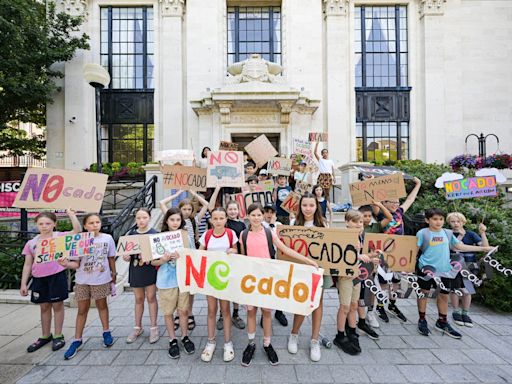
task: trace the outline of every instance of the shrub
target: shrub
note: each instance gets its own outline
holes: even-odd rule
[[[116,180],[126,178],[132,178],[142,176],[144,176],[145,172],[143,167],[145,163],[130,162],[125,164],[118,162],[111,163],[102,163],[102,173],[108,175],[110,179]],[[88,169],[85,169],[85,171],[92,172],[97,172],[97,164],[93,163]]]

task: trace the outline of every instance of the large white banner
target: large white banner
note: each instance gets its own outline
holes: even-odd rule
[[[177,262],[177,276],[180,291],[193,293],[201,293],[221,299],[243,304],[272,309],[278,309],[288,312],[303,315],[308,315],[319,306],[323,282],[323,269],[317,269],[311,266],[277,260],[257,258],[220,252],[195,250],[182,248],[178,252],[180,256]]]

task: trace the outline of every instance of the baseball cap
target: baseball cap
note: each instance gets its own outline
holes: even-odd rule
[[[262,169],[259,171],[259,175],[267,175],[268,173],[266,169]]]
[[[266,204],[264,207],[264,209],[265,211],[271,209],[269,210],[273,210],[275,213],[276,209],[275,205],[271,204]]]

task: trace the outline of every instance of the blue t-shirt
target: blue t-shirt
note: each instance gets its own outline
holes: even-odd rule
[[[276,196],[277,194],[276,205],[276,215],[279,216],[289,216],[289,213],[281,208],[281,205],[283,201],[287,198],[289,194],[292,190],[290,186],[287,186],[283,187],[277,187]]]
[[[435,267],[436,272],[449,272],[452,268],[450,261],[450,247],[459,243],[459,240],[454,236],[449,239],[444,229],[442,229],[438,232],[431,231],[427,228],[423,228],[416,234],[417,240],[417,245],[421,248],[423,246],[424,236],[424,231],[428,232],[429,243],[425,250],[422,253],[419,259],[419,265],[420,269],[428,265]]]
[[[176,270],[176,260],[171,260],[165,263],[159,267],[157,274],[157,278],[156,283],[157,288],[162,289],[177,288],[178,286]]]
[[[462,239],[460,234],[454,232],[454,236],[458,238],[463,243],[467,245],[480,245],[482,241],[482,238],[476,233],[472,231],[466,231]],[[462,252],[467,263],[468,262],[477,262],[477,257],[475,253],[473,252]]]

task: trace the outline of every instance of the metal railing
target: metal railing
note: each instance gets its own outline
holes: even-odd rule
[[[121,180],[117,181],[108,181],[103,201],[102,208],[103,211],[124,209],[131,201],[133,197],[137,194],[140,187],[145,183],[141,180]],[[109,186],[119,186],[119,188],[109,188]]]
[[[0,166],[7,167],[46,167],[46,160],[42,159],[35,159],[33,156],[9,156],[0,158]]]
[[[35,237],[38,233],[25,231],[0,231],[0,289],[18,289],[20,286],[22,273],[24,262],[24,257],[22,253],[23,248],[27,241]]]

